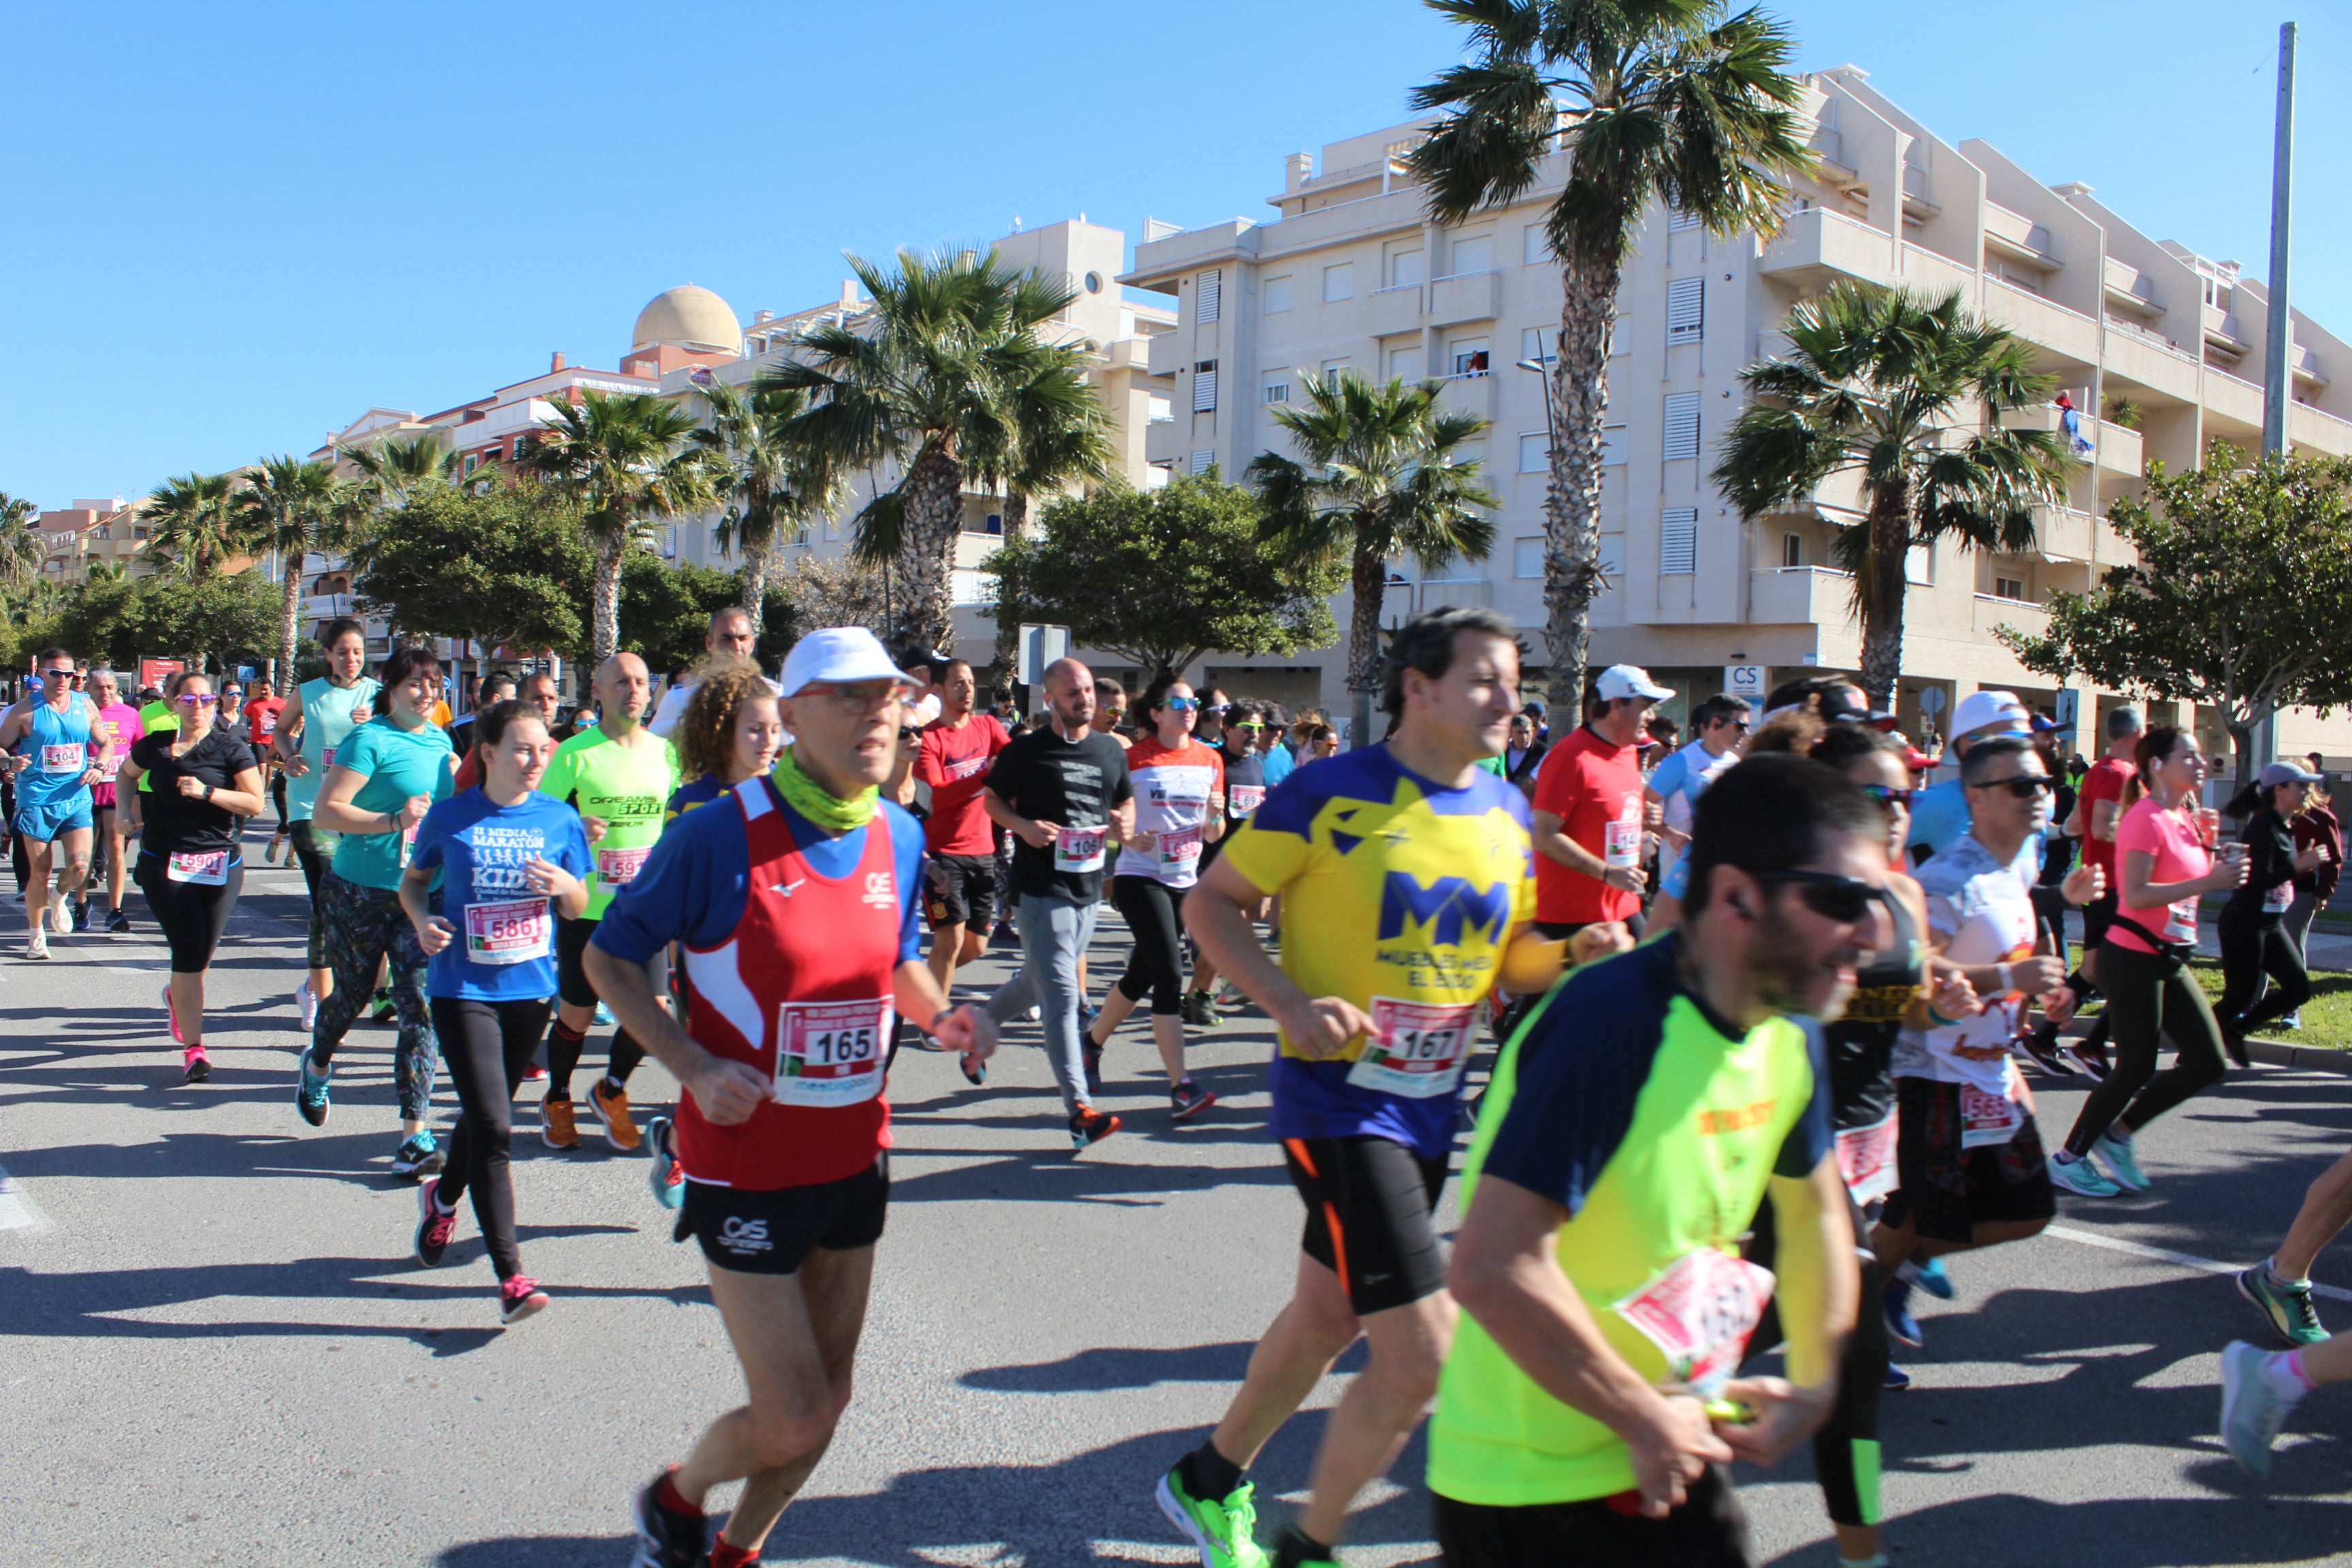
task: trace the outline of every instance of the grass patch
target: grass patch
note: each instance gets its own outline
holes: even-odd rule
[[[2274,1038],[2296,1046],[2352,1051],[2352,973],[2312,971],[2313,995],[2300,1011],[2302,1028],[2285,1031],[2271,1026],[2259,1032],[2256,1037]],[[2223,973],[2219,959],[2200,959],[2190,965],[2209,997],[2218,1005],[2223,990]]]

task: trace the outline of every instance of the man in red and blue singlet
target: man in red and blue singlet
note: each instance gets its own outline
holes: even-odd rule
[[[882,1089],[895,1013],[926,1029],[975,1068],[995,1047],[995,1028],[977,1007],[950,1008],[921,954],[916,915],[923,884],[921,828],[877,791],[894,763],[906,678],[862,627],[813,632],[787,657],[780,710],[794,740],[770,778],[748,780],[709,807],[678,817],[604,915],[583,963],[619,1019],[684,1085],[674,1146],[688,1183],[675,1236],[701,1243],[716,1303],[742,1364],[751,1400],[712,1423],[689,1456],[638,1494],[635,1512],[645,1568],[734,1568],[756,1561],[765,1535],[819,1461],[850,1395],[852,1367],[887,1202],[888,1110]],[[673,940],[685,951],[686,1026],[677,1026],[645,979],[644,963]],[[706,1550],[702,1500],[711,1488],[740,1479],[747,1484],[719,1542]]]

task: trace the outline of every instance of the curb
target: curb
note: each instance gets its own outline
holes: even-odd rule
[[[2297,1046],[2280,1041],[2250,1038],[2245,1044],[2249,1056],[2253,1061],[2283,1067],[2341,1074],[2352,1074],[2352,1051]]]

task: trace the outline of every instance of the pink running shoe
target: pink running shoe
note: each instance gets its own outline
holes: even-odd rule
[[[534,1279],[519,1274],[502,1282],[500,1288],[500,1321],[502,1325],[510,1325],[548,1307],[550,1299]]]

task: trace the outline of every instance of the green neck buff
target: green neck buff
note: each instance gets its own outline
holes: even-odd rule
[[[864,826],[872,819],[879,805],[879,789],[868,785],[846,801],[832,795],[800,767],[790,746],[779,753],[771,778],[788,805],[817,826],[837,836]]]

